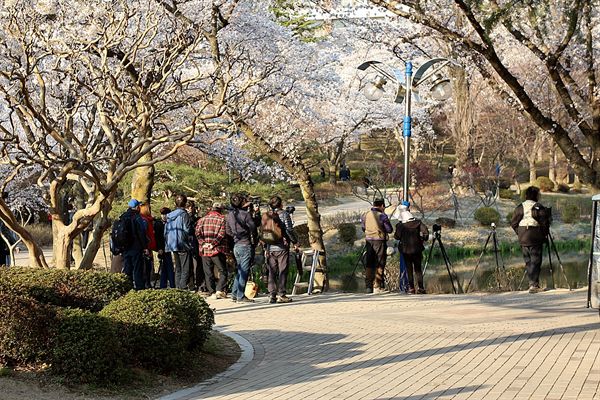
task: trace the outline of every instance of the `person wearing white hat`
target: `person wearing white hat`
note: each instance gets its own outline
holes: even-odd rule
[[[409,283],[409,294],[425,294],[422,269],[421,270],[422,258],[422,254],[424,250],[424,241],[426,241],[429,235],[426,225],[414,217],[411,212],[406,209],[400,213],[400,221],[396,226],[394,237],[400,242],[399,247],[406,264]],[[417,281],[417,289],[415,292],[415,276]]]

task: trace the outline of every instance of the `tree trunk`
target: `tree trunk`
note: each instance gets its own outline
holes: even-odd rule
[[[93,263],[100,248],[104,247],[103,239],[104,233],[108,230],[111,225],[108,215],[112,207],[112,197],[110,201],[106,202],[101,213],[96,217],[93,229],[90,233],[87,246],[79,267],[81,269],[93,269]]]
[[[33,237],[23,226],[19,224],[16,218],[4,201],[4,200],[0,198],[0,219],[5,225],[19,236],[27,248],[29,256],[29,262],[30,266],[40,268],[47,268],[49,267],[42,250]]]
[[[528,157],[529,173],[529,182],[532,183],[536,181],[537,177],[537,173],[535,161],[535,156],[533,157]]]
[[[143,203],[150,204],[152,190],[154,182],[154,178],[155,170],[154,166],[148,166],[144,167],[140,167],[134,170],[131,191],[131,197]],[[140,159],[140,162],[149,162],[152,158],[152,154],[148,153]]]
[[[549,169],[548,176],[551,181],[556,183],[557,177],[556,166],[557,168],[557,161],[556,146],[552,145],[550,147]]]
[[[70,269],[71,263],[71,256],[72,244],[69,236],[67,227],[60,220],[53,219],[52,223],[53,239],[53,251],[55,268],[64,269]]]
[[[305,202],[307,217],[307,223],[309,231],[309,240],[311,248],[321,252],[320,260],[321,266],[324,272],[315,274],[315,279],[323,291],[327,290],[328,286],[327,267],[327,263],[323,235],[323,231],[321,227],[321,217],[319,212],[313,183],[310,175],[303,170],[298,177],[298,182]]]
[[[84,246],[81,233],[75,237],[72,242],[72,255],[74,262],[75,267],[78,268],[82,261],[84,253]],[[86,194],[83,188],[80,183],[75,183],[74,188],[74,192],[76,195],[75,200],[75,204],[76,209],[81,209],[85,208],[86,204]]]
[[[331,161],[328,166],[329,172],[329,183],[333,185],[336,185],[337,183],[337,173],[338,169],[336,164],[332,164]]]

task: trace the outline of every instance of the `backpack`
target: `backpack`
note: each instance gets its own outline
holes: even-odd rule
[[[261,221],[261,241],[267,244],[274,245],[283,243],[284,236],[283,235],[282,224],[281,220],[276,212],[272,211],[268,211],[267,213],[262,214]]]
[[[419,223],[415,228],[409,228],[404,223],[402,229],[401,240],[402,252],[408,254],[413,254],[418,253],[424,250],[423,240],[420,229],[422,225]]]
[[[110,237],[111,241],[111,250],[114,255],[121,254],[129,248],[133,240],[132,218],[125,213],[116,220],[113,223]]]

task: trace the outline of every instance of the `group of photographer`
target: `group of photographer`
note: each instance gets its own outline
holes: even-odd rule
[[[387,258],[387,243],[389,236],[393,231],[407,272],[409,294],[425,294],[422,267],[424,244],[429,239],[429,231],[424,223],[412,215],[405,205],[397,207],[395,213],[399,220],[394,231],[389,218],[385,213],[385,200],[380,198],[374,200],[372,208],[362,216],[361,221],[366,240],[365,283],[367,293],[380,293],[385,291],[385,269]],[[529,293],[536,293],[541,291],[539,279],[541,269],[543,244],[547,242],[551,221],[551,210],[545,207],[539,203],[540,191],[538,187],[532,186],[525,190],[525,201],[515,208],[511,222],[511,226],[517,235],[522,251],[526,267],[526,272],[529,279]],[[434,234],[437,229],[434,224]]]
[[[156,219],[151,216],[148,207],[135,199],[129,201],[127,211],[114,222],[111,234],[111,250],[113,254],[112,272],[124,272],[132,282],[135,290],[150,289],[154,273],[153,252],[157,253],[160,276],[160,288],[174,288],[195,290],[214,299],[227,299],[229,272],[227,266],[228,257],[233,257],[236,268],[231,290],[232,300],[239,303],[253,303],[252,299],[245,297],[246,285],[254,262],[257,246],[262,246],[265,254],[270,303],[287,303],[292,300],[286,296],[286,287],[289,264],[290,246],[297,248],[298,241],[288,209],[283,209],[281,197],[273,196],[268,203],[269,210],[261,215],[260,210],[250,199],[241,194],[232,194],[229,207],[216,201],[205,215],[199,218],[195,204],[183,195],[176,196],[174,210],[165,207],[160,210],[161,218]]]

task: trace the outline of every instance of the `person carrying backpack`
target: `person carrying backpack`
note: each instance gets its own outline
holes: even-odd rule
[[[163,289],[167,288],[167,283],[171,288],[175,288],[174,270],[173,263],[172,254],[165,252],[165,244],[164,227],[167,220],[167,216],[172,210],[166,206],[160,209],[161,218],[154,218],[154,228],[157,251],[157,256],[159,261],[160,283],[160,288]]]
[[[141,203],[135,199],[131,199],[128,203],[128,209],[114,222],[111,234],[111,249],[114,255],[122,254],[123,263],[123,273],[125,273],[133,284],[135,290],[140,290],[145,289],[144,270],[145,265],[144,256],[149,256],[147,230],[146,222],[140,215],[140,209]]]
[[[293,223],[289,214],[286,210],[282,209],[282,200],[279,196],[275,196],[270,199],[269,205],[271,210],[262,215],[261,228],[261,241],[265,246],[267,260],[267,264],[269,269],[268,288],[270,295],[270,303],[287,303],[293,301],[286,296],[286,286],[289,267],[289,250],[292,243],[297,250],[298,238],[293,228]]]
[[[177,208],[168,214],[164,229],[165,241],[165,251],[172,254],[175,261],[175,281],[177,289],[187,289],[191,265],[192,240],[190,236],[192,229],[190,216],[185,209],[187,198],[184,194],[179,194],[176,198],[175,203]]]
[[[539,277],[541,269],[543,245],[547,239],[550,222],[546,214],[546,208],[539,203],[540,193],[539,187],[531,186],[525,190],[525,201],[515,208],[511,222],[511,226],[517,235],[522,251],[529,281],[529,293],[536,293],[541,291],[539,283]]]
[[[394,238],[399,241],[399,247],[406,265],[408,277],[408,294],[425,294],[422,269],[422,254],[424,250],[424,241],[428,240],[429,232],[427,228],[421,220],[417,219],[407,210],[400,212],[400,221],[396,226]],[[415,274],[417,282],[417,289],[415,293]]]

